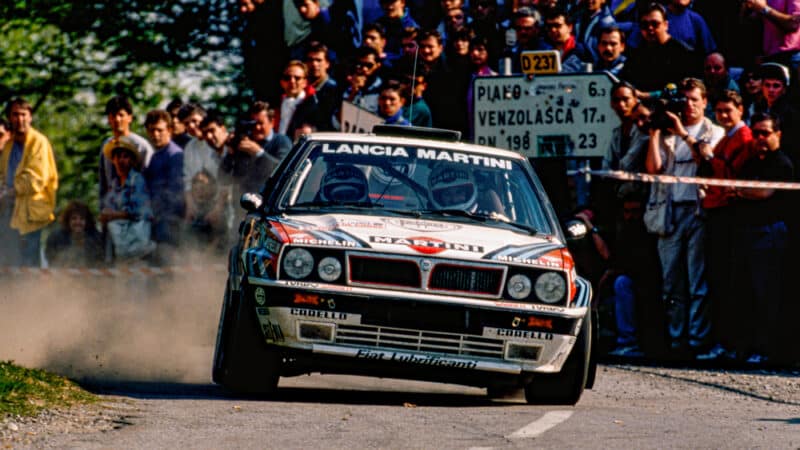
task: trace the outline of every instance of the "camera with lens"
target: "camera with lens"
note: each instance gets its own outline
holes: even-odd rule
[[[687,99],[685,95],[677,89],[677,85],[669,83],[661,92],[657,99],[651,104],[652,112],[647,129],[658,129],[664,132],[672,126],[673,122],[666,113],[671,112],[681,117],[687,104]]]
[[[232,138],[230,144],[233,149],[238,149],[241,142],[244,137],[247,137],[251,139],[257,123],[255,120],[241,119],[237,121]]]

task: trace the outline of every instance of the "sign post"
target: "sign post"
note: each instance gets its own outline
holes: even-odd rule
[[[584,74],[566,74],[540,75],[530,78],[525,76],[505,77],[479,77],[474,80],[474,134],[476,143],[518,151],[529,157],[604,157],[610,141],[612,129],[620,124],[610,105],[610,93],[613,82],[605,73],[588,73]]]

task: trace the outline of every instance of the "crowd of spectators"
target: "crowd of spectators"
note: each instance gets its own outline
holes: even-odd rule
[[[565,72],[606,71],[617,80],[609,100],[621,123],[608,133],[613,137],[603,165],[613,170],[732,179],[796,180],[800,158],[800,116],[794,107],[800,58],[800,0],[674,0],[654,1],[620,0],[364,0],[360,3],[347,0],[240,0],[246,69],[256,98],[241,118],[225,117],[200,105],[174,101],[162,109],[149,111],[142,120],[147,138],[133,132],[134,108],[124,95],[108,99],[105,109],[111,134],[99,147],[99,228],[89,207],[80,201],[69,202],[41,251],[42,232],[54,219],[58,179],[48,138],[31,127],[33,109],[23,98],[12,99],[0,124],[0,234],[14,239],[2,239],[1,264],[39,266],[42,252],[51,266],[169,262],[180,246],[225,252],[238,216],[233,205],[242,192],[257,191],[297,138],[306,132],[341,130],[343,101],[349,102],[393,124],[453,129],[472,139],[473,81],[476,77],[520,74],[520,53],[533,50],[556,50]],[[597,289],[600,308],[611,308],[617,357],[635,357],[665,349],[671,356],[704,360],[724,358],[756,364],[798,357],[788,345],[788,317],[796,314],[785,276],[795,268],[788,256],[800,247],[800,217],[789,204],[799,198],[791,191],[706,186],[598,182],[591,201],[575,215],[592,229],[587,258],[576,258]],[[677,98],[681,109],[665,108],[666,96]]]

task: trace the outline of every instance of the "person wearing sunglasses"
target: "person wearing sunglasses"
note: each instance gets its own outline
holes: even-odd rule
[[[760,188],[738,188],[734,191],[737,198],[738,240],[742,248],[740,273],[745,276],[737,277],[737,292],[748,294],[738,317],[737,334],[747,338],[741,345],[747,363],[764,365],[771,358],[781,358],[791,351],[796,351],[791,339],[784,344],[780,341],[784,323],[789,327],[789,320],[781,320],[781,313],[785,302],[783,289],[785,272],[784,259],[787,252],[789,239],[788,224],[794,201],[789,191]],[[741,179],[771,181],[790,181],[794,179],[793,165],[789,157],[781,149],[781,137],[783,126],[777,116],[760,113],[753,116],[751,123],[755,153],[744,165],[741,172]]]
[[[343,99],[371,112],[377,114],[378,108],[378,98],[383,81],[379,75],[381,64],[378,51],[371,47],[365,45],[357,50],[355,56],[353,63],[346,77],[348,85],[343,94]]]
[[[641,11],[639,23],[640,32],[643,42],[641,46],[630,50],[630,55],[621,73],[621,78],[635,85],[640,91],[649,92],[660,92],[668,83],[676,83],[687,77],[699,77],[702,73],[702,62],[703,54],[699,56],[685,44],[670,35],[666,9],[660,3],[652,3]],[[645,97],[650,95],[639,95]]]
[[[287,64],[280,82],[283,92],[280,105],[276,110],[275,131],[280,134],[293,137],[295,131],[301,124],[306,123],[316,126],[322,126],[322,121],[319,117],[319,101],[314,88],[308,84],[308,70],[305,63],[298,60],[292,60]]]

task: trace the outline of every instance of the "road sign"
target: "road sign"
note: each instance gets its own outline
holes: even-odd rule
[[[600,157],[605,155],[610,141],[612,129],[620,124],[610,105],[611,80],[605,73],[588,73],[584,74],[563,74],[528,77],[479,77],[474,80],[474,134],[476,143],[519,151],[530,157],[568,156],[573,157]]]
[[[556,50],[545,50],[541,51],[525,51],[520,54],[520,60],[522,72],[526,74],[536,74],[538,75],[559,73],[561,69],[560,53]]]

